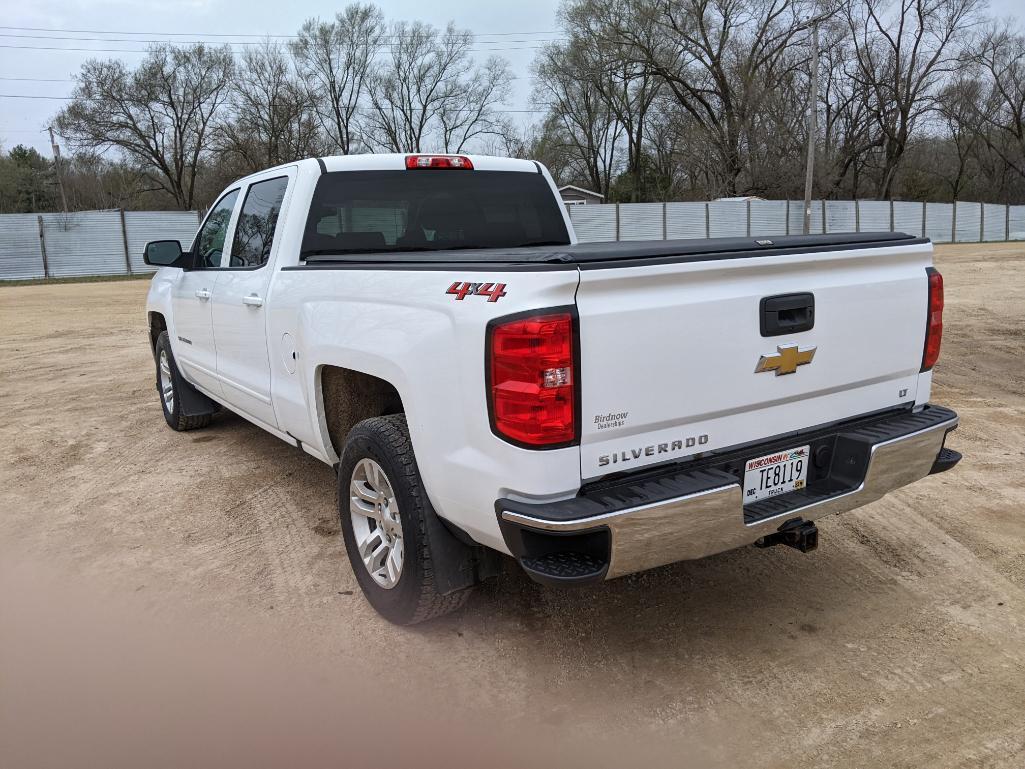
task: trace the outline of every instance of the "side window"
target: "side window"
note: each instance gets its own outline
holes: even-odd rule
[[[279,213],[288,183],[288,177],[280,177],[255,183],[249,187],[236,225],[230,260],[230,267],[259,267],[266,263],[270,254]]]
[[[205,269],[219,267],[226,237],[232,213],[240,191],[236,189],[229,192],[219,200],[211,211],[197,236],[195,248],[198,266]]]

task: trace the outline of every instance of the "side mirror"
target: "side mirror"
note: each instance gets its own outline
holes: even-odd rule
[[[191,254],[182,251],[180,242],[176,240],[160,240],[147,243],[144,252],[144,262],[148,265],[160,267],[171,267],[186,268],[191,267]]]

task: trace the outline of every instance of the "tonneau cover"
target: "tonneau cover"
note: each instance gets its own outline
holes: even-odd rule
[[[860,249],[924,243],[929,241],[901,232],[863,232],[834,234],[621,242],[610,242],[504,249],[431,250],[398,252],[321,254],[306,256],[305,263],[310,267],[337,265],[341,263],[408,265],[439,263],[526,263],[578,265],[582,268],[608,266],[627,261],[638,264],[668,262],[700,261],[840,250],[856,248]]]

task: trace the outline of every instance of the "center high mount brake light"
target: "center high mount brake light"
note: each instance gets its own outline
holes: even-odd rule
[[[450,169],[473,170],[473,165],[468,157],[455,155],[409,155],[404,159],[407,170],[428,169]]]

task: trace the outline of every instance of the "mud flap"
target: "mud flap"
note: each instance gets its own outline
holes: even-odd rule
[[[466,543],[449,528],[435,512],[429,501],[423,508],[436,590],[444,596],[470,587],[485,579],[499,575],[501,568],[501,557],[499,553],[483,546]]]
[[[182,414],[187,417],[214,414],[220,410],[219,404],[197,390],[185,380],[178,369],[177,365],[174,365],[174,380],[175,393],[179,399],[179,408]],[[159,393],[159,379],[157,386]]]

